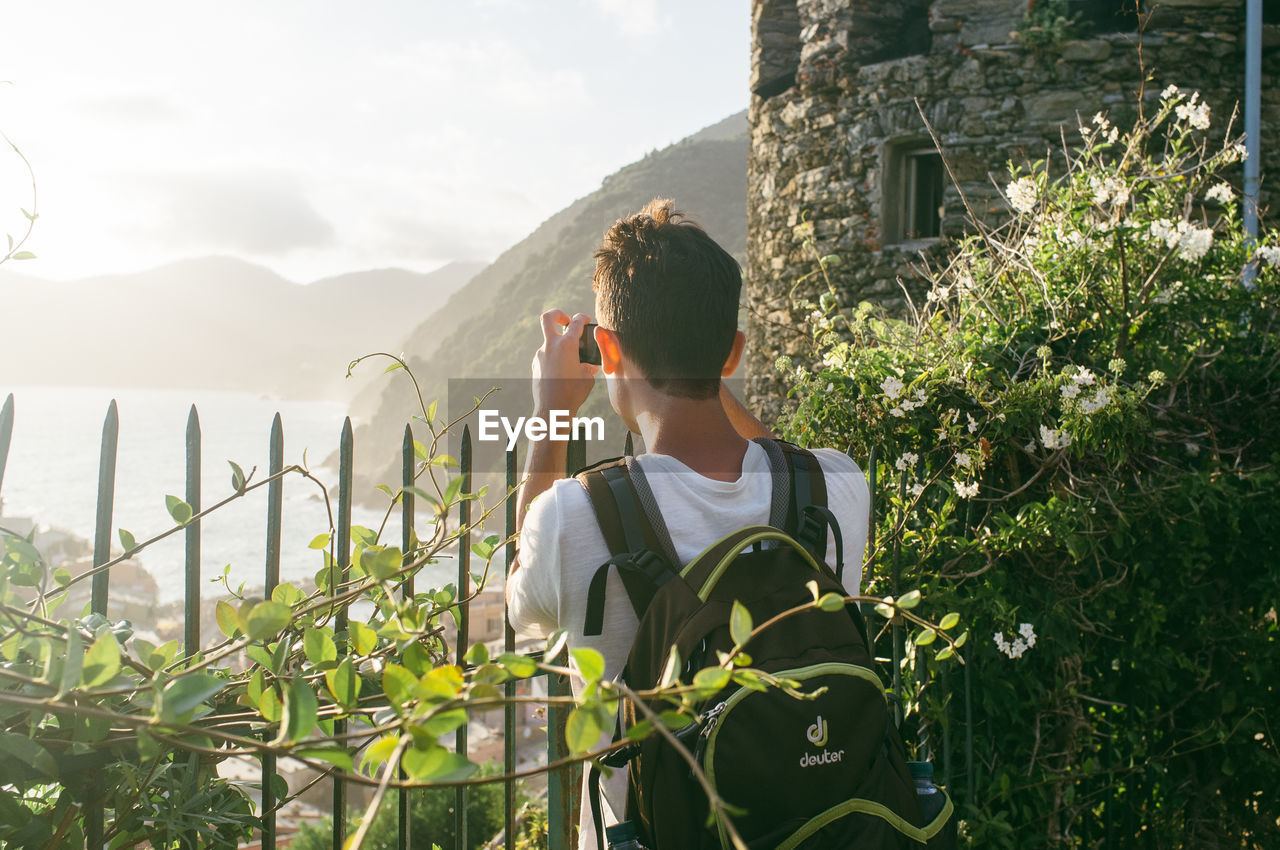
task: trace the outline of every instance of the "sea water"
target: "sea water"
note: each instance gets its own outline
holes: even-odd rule
[[[42,387],[0,387],[0,404],[11,391],[16,404],[13,437],[2,485],[3,517],[25,517],[93,541],[102,426],[112,398],[118,403],[119,435],[112,547],[115,555],[121,546],[115,529],[125,528],[140,542],[173,527],[165,496],[185,497],[186,424],[192,404],[198,409],[202,437],[202,503],[205,508],[233,494],[231,460],[239,464],[252,483],[267,477],[270,427],[278,411],[283,424],[285,466],[304,463],[328,489],[329,506],[320,487],[296,474],[285,478],[282,524],[281,580],[303,585],[323,566],[322,554],[307,544],[330,529],[330,512],[337,517],[337,472],[321,465],[337,448],[346,413],[343,404],[319,401],[292,401],[227,391]],[[265,575],[267,487],[262,487],[201,520],[202,596],[225,596],[221,585],[210,582],[230,563],[230,586],[262,587]],[[157,580],[160,603],[183,599],[184,534],[179,532],[139,553],[138,560]],[[353,523],[378,530],[387,511],[357,505],[353,509]],[[398,547],[401,537],[398,506],[387,521],[381,540]],[[447,581],[452,568],[444,563],[428,568],[439,575],[424,576],[429,586]]]

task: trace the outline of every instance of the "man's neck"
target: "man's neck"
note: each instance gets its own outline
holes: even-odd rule
[[[636,406],[644,411],[636,415],[636,422],[648,451],[671,456],[705,477],[722,481],[734,481],[740,477],[748,442],[734,429],[719,398],[695,399],[665,395],[647,388],[642,401]]]

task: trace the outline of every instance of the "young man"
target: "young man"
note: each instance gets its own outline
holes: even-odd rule
[[[736,327],[742,275],[735,260],[667,200],[654,200],[637,214],[615,222],[595,254],[596,337],[612,406],[632,432],[642,435],[647,452],[637,460],[647,478],[680,560],[686,564],[707,546],[736,529],[768,523],[772,482],[766,451],[750,439],[771,433],[725,389],[720,378],[732,375],[741,360],[745,337]],[[603,635],[583,636],[588,586],[596,569],[610,557],[584,488],[573,478],[564,478],[566,442],[545,440],[530,444],[525,482],[519,494],[517,515],[521,528],[519,554],[506,588],[510,620],[518,633],[535,635],[566,628],[570,647],[591,646],[603,654],[608,679],[620,674],[639,624],[616,572],[608,576]],[[597,368],[579,361],[579,340],[589,317],[552,310],[542,315],[544,342],[533,359],[535,415],[546,418],[559,409],[574,415],[593,389]],[[836,450],[815,451],[826,480],[829,507],[837,519],[845,542],[845,586],[850,593],[859,593],[862,557],[867,535],[869,498],[865,479],[854,461]],[[607,825],[621,818],[625,806],[626,776],[620,771],[604,784]],[[595,847],[594,829],[584,800],[580,848]],[[828,540],[828,563],[835,564],[834,540]]]

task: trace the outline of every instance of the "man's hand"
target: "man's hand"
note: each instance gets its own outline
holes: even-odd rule
[[[579,361],[579,343],[585,326],[590,320],[588,316],[580,313],[572,317],[560,310],[553,309],[542,314],[541,321],[545,341],[533,357],[532,368],[534,411],[536,415],[547,416],[552,410],[567,410],[571,416],[576,414],[591,392],[598,367]]]

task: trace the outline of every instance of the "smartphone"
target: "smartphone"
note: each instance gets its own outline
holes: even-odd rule
[[[594,330],[598,325],[594,323],[589,323],[584,326],[579,342],[579,356],[580,362],[598,366],[601,365],[601,354],[594,335]]]

